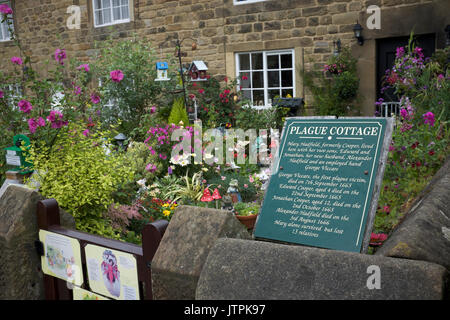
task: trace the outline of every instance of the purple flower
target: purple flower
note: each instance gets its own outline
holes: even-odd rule
[[[4,92],[0,90],[0,99],[4,97]]]
[[[396,58],[401,58],[404,54],[405,52],[404,47],[398,47],[396,50]]]
[[[77,95],[81,94],[81,88],[79,86],[75,86],[74,89],[74,94]]]
[[[90,132],[89,129],[87,129],[83,131],[82,134],[87,137],[88,136]]]
[[[428,112],[423,115],[424,120],[424,124],[429,124],[430,127],[434,126],[435,121],[435,117],[433,113],[432,112]]]
[[[31,118],[27,120],[29,128],[30,133],[34,134],[38,126],[38,122],[33,118]]]
[[[93,104],[97,104],[100,103],[100,97],[96,94],[91,94],[91,101]]]
[[[52,110],[47,118],[48,121],[52,123],[58,120],[61,120],[63,116],[62,113],[56,110]],[[57,120],[57,115],[60,118],[58,119]]]
[[[113,82],[117,82],[118,83],[123,80],[124,76],[123,72],[120,70],[115,70],[110,72],[110,77]]]
[[[37,121],[38,126],[44,127],[46,124],[45,119],[44,119],[41,117],[39,117],[39,119]]]
[[[156,112],[156,106],[152,106],[150,109],[150,113],[152,114]]]
[[[0,13],[2,13],[6,15],[11,14],[13,13],[12,9],[6,4],[0,4]]]
[[[172,167],[169,166],[168,169],[168,173],[170,176],[173,172]]]
[[[66,54],[65,49],[59,49],[59,48],[55,50],[55,54],[54,55],[55,59],[59,64],[64,65],[64,61],[63,60],[67,58]]]
[[[21,100],[20,102],[19,100],[18,106],[21,111],[25,113],[29,113],[33,108],[30,102],[26,100]]]
[[[15,56],[11,58],[11,62],[14,64],[18,65],[22,65],[23,64],[23,60],[19,57]]]
[[[408,111],[404,108],[403,108],[400,110],[400,114],[404,120],[405,119],[408,117]]]
[[[87,72],[91,71],[90,70],[89,64],[82,64],[76,68],[78,69],[76,70],[85,70]]]

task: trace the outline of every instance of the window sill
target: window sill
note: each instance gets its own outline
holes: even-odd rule
[[[122,20],[111,23],[99,25],[94,25],[94,28],[97,29],[98,29],[106,27],[114,26],[115,25],[126,24],[131,22],[131,19],[127,19],[129,20]]]

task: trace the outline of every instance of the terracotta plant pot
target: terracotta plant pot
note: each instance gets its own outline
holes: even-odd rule
[[[237,219],[248,228],[246,229],[253,229],[256,221],[256,219],[258,215],[252,215],[244,216],[236,215]]]

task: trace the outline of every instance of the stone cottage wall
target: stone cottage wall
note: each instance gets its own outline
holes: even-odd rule
[[[207,61],[211,75],[235,77],[235,52],[295,48],[296,68],[311,68],[321,66],[333,51],[333,40],[341,39],[343,46],[350,45],[356,57],[360,60],[361,92],[364,102],[364,113],[372,116],[375,97],[375,39],[394,36],[407,36],[414,27],[416,33],[438,32],[438,45],[442,46],[445,41],[444,28],[449,23],[446,13],[450,8],[449,2],[445,0],[363,0],[359,1],[337,0],[273,0],[234,6],[232,0],[134,0],[130,23],[98,28],[93,26],[92,0],[13,0],[15,26],[24,48],[32,57],[32,62],[38,65],[42,73],[48,68],[42,62],[53,58],[54,49],[64,47],[69,55],[88,61],[95,49],[95,42],[104,40],[110,36],[117,38],[130,38],[135,33],[141,38],[148,39],[162,54],[174,52],[174,38],[186,39],[182,45],[188,56],[183,60],[186,64],[194,59]],[[368,30],[364,23],[368,17],[366,10],[369,5],[378,5],[382,10],[381,30]],[[11,69],[9,58],[19,53],[11,42],[0,42],[0,70]],[[78,5],[81,9],[81,29],[69,30],[65,24],[70,15],[66,9],[71,5]],[[357,44],[352,29],[357,20],[363,25],[366,42],[362,48]],[[297,71],[296,80],[296,96],[309,96],[304,92]],[[191,51],[191,45],[194,40],[197,44],[197,51]]]

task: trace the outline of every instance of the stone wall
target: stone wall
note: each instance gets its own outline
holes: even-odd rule
[[[414,27],[417,33],[438,33],[438,46],[442,46],[445,41],[444,28],[449,22],[446,14],[450,9],[450,3],[445,0],[364,0],[358,1],[336,0],[273,0],[234,6],[232,0],[134,0],[130,23],[97,28],[93,26],[92,0],[15,0],[13,4],[16,29],[26,51],[31,54],[33,63],[39,64],[53,57],[54,50],[59,47],[65,47],[69,57],[76,57],[87,61],[94,52],[95,42],[104,40],[110,36],[117,38],[129,38],[135,33],[140,37],[147,39],[157,48],[161,48],[163,54],[175,52],[172,40],[177,37],[184,39],[183,48],[188,54],[183,62],[189,62],[194,59],[207,61],[211,75],[235,77],[234,53],[241,51],[250,51],[295,48],[296,68],[309,68],[321,65],[332,53],[334,40],[341,39],[343,45],[350,45],[355,55],[360,59],[361,93],[364,100],[364,113],[372,116],[375,97],[375,39],[398,35],[407,36]],[[382,30],[368,30],[364,23],[368,16],[366,10],[369,5],[379,5],[382,9]],[[9,57],[19,54],[10,42],[0,42],[0,70],[7,70],[11,67]],[[81,30],[69,30],[66,26],[66,20],[71,15],[66,12],[69,5],[79,5],[81,9]],[[356,42],[352,29],[357,20],[363,25],[366,42],[361,48]],[[302,85],[298,75],[296,75],[296,96],[304,96]],[[191,51],[191,45],[194,40],[199,45],[196,51]],[[46,68],[40,68],[43,73]]]

